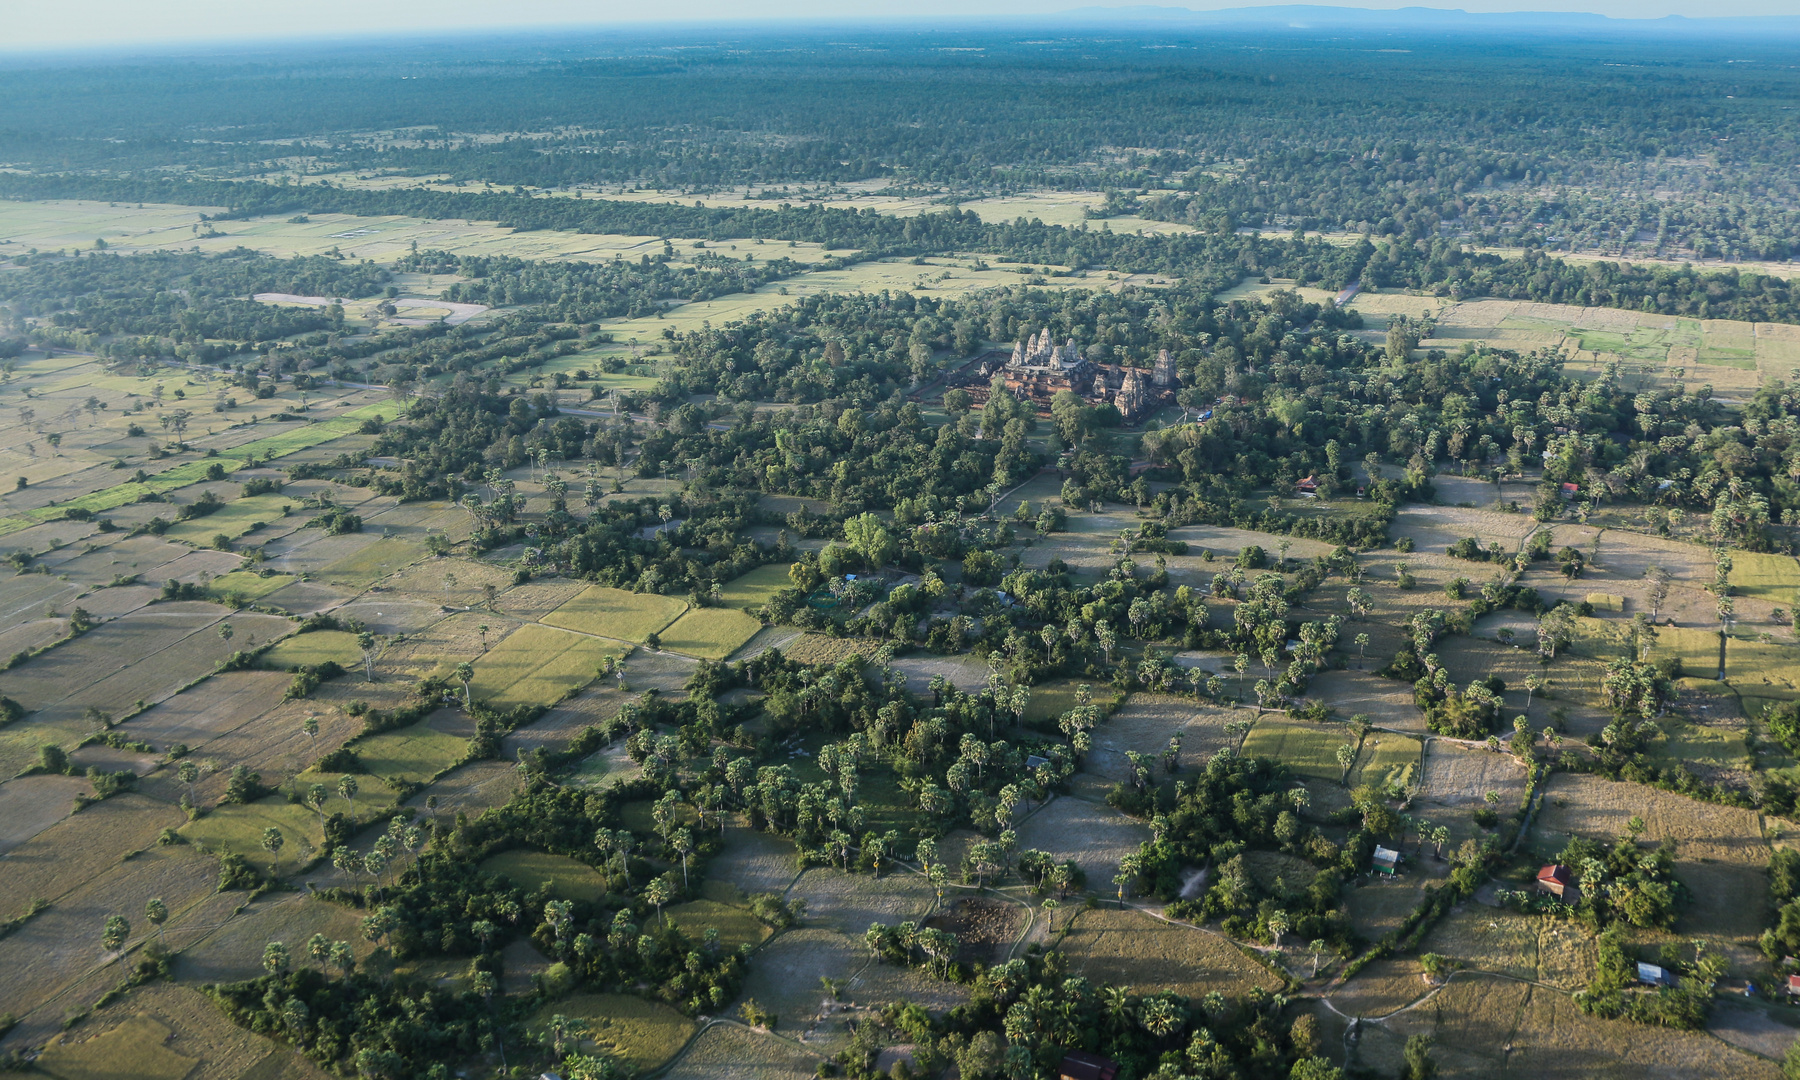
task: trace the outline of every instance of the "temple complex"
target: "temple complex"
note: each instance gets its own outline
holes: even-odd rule
[[[1120,365],[1099,364],[1084,357],[1072,338],[1058,346],[1047,328],[1015,344],[1010,354],[996,349],[975,366],[966,387],[977,404],[985,402],[993,376],[1002,374],[1008,391],[1046,413],[1055,394],[1066,391],[1080,396],[1090,405],[1113,404],[1127,423],[1134,423],[1171,401],[1180,381],[1168,350],[1161,350],[1151,371]]]

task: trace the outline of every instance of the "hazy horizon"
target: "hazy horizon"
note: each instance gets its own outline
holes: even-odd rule
[[[488,31],[511,34],[696,28],[711,25],[734,28],[852,25],[874,23],[952,28],[981,23],[1105,21],[1104,9],[1115,8],[1126,21],[1160,20],[1242,9],[1298,6],[1279,0],[1239,0],[1219,4],[1059,3],[1040,0],[982,0],[974,4],[948,0],[888,0],[860,5],[852,14],[819,0],[743,3],[720,0],[683,0],[659,6],[655,18],[643,18],[641,6],[583,0],[521,0],[500,10],[478,0],[401,0],[373,12],[348,0],[320,0],[303,8],[243,5],[216,0],[197,0],[157,7],[117,0],[73,0],[15,12],[0,53],[57,52],[143,48],[165,51],[187,44],[212,47],[241,43],[353,41],[413,34],[423,39]],[[1453,6],[1429,6],[1402,2],[1312,6],[1336,8],[1348,13],[1411,11],[1429,19],[1436,13],[1602,16],[1622,29],[1670,17],[1711,20],[1797,15],[1789,0],[1657,0],[1648,4],[1632,0],[1473,0]]]

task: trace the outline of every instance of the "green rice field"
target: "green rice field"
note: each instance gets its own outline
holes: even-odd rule
[[[296,668],[314,666],[330,660],[349,671],[361,664],[361,652],[355,635],[346,631],[328,630],[317,630],[287,638],[275,645],[261,657],[261,666],[281,670],[292,670]]]
[[[223,534],[234,540],[260,526],[282,518],[286,509],[294,505],[295,499],[276,494],[242,498],[229,502],[211,514],[171,525],[164,534],[165,538],[198,546],[210,546],[216,535]]]
[[[1728,577],[1733,590],[1740,595],[1762,598],[1783,605],[1800,604],[1800,560],[1786,555],[1746,552],[1731,552],[1732,568]]]
[[[468,750],[468,741],[433,729],[427,721],[409,727],[381,733],[355,742],[352,747],[369,773],[386,779],[417,783],[428,781],[453,766],[465,756]]]
[[[593,681],[604,658],[624,656],[629,647],[537,624],[525,624],[474,662],[475,677],[470,689],[473,697],[499,709],[532,704],[552,704]]]
[[[701,608],[688,611],[661,633],[661,648],[702,659],[723,660],[752,638],[762,627],[760,620],[741,611],[725,608]]]
[[[650,594],[641,594],[593,585],[544,617],[542,621],[545,625],[641,644],[652,634],[666,630],[686,609],[686,603],[676,598]]]
[[[551,1017],[558,1014],[585,1022],[588,1027],[581,1040],[584,1049],[598,1049],[616,1057],[639,1072],[649,1072],[664,1064],[686,1044],[697,1028],[694,1022],[669,1006],[625,994],[580,994],[563,1000],[546,1004],[532,1017],[530,1028],[536,1030],[547,1024]]]
[[[721,587],[720,600],[725,606],[736,609],[759,606],[768,602],[778,591],[792,586],[788,565],[772,564],[757,568],[734,579]]]
[[[1265,756],[1279,760],[1297,775],[1333,781],[1341,780],[1343,773],[1336,760],[1336,749],[1346,743],[1356,745],[1357,737],[1354,731],[1341,726],[1306,724],[1266,716],[1257,721],[1245,739],[1241,752],[1250,756]]]
[[[589,901],[599,901],[607,895],[605,878],[595,869],[574,859],[536,851],[512,850],[492,856],[481,864],[482,870],[500,876],[529,891],[548,883],[553,894],[562,899]]]
[[[405,567],[422,560],[428,555],[423,543],[390,537],[375,540],[354,554],[326,566],[317,575],[324,580],[355,586],[367,586]]]
[[[1350,783],[1353,787],[1369,784],[1382,787],[1397,783],[1403,786],[1412,786],[1418,781],[1423,759],[1423,744],[1414,737],[1384,731],[1371,734],[1363,741],[1357,761],[1352,770]]]
[[[703,899],[668,907],[665,911],[668,920],[696,940],[700,940],[708,928],[718,929],[721,946],[732,951],[742,944],[758,945],[770,935],[770,929],[747,910],[712,900]]]
[[[323,831],[320,817],[307,805],[289,802],[284,795],[272,795],[251,804],[223,804],[213,808],[203,816],[180,827],[179,832],[190,844],[202,845],[212,852],[236,852],[261,871],[272,869],[275,860],[261,846],[265,828],[279,828],[287,842],[280,852],[284,874],[300,866],[299,838],[305,837],[316,849],[323,845]],[[322,809],[325,816],[350,810],[347,816],[361,822],[372,820],[392,809],[397,801],[395,791],[375,775],[356,776],[358,787],[353,803],[347,805],[337,790],[341,774],[308,772],[295,776],[288,784],[303,792],[315,783],[324,784],[331,796]]]
[[[266,577],[249,571],[235,571],[212,580],[207,588],[213,596],[222,597],[234,594],[248,601],[258,601],[292,583],[297,578],[287,574],[271,574]]]

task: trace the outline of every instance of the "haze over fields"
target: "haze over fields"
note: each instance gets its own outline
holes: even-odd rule
[[[94,1],[19,18],[0,68],[0,840],[0,1063],[64,1080],[529,1077],[1389,1078],[1800,1077],[1800,1013],[1783,990],[1800,971],[1800,637],[1800,328],[1796,25],[1776,8],[1513,10],[870,8],[835,24],[808,6],[634,11],[556,6],[125,10]]]

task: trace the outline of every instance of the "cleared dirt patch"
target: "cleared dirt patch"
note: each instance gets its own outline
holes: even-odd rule
[[[960,944],[959,960],[989,965],[1004,961],[1023,930],[1029,912],[1019,905],[986,897],[965,897],[949,901],[926,921],[925,925],[955,934]]]

